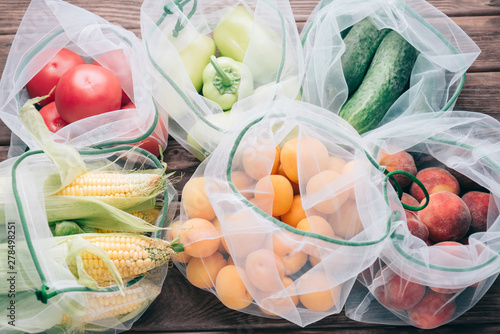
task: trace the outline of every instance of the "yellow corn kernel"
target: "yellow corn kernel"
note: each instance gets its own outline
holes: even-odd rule
[[[130,214],[139,218],[140,218],[149,223],[151,223],[155,222],[158,217],[160,213],[160,210],[156,208],[155,208],[144,210],[140,211],[132,212]]]
[[[158,188],[161,179],[159,175],[154,174],[136,173],[130,173],[128,174],[116,172],[86,172],[77,177],[74,181],[63,189],[59,191],[56,195],[67,196],[81,196],[104,197],[118,197],[147,196],[151,194],[154,190]]]
[[[139,283],[126,289],[123,296],[120,291],[101,293],[90,293],[86,295],[87,304],[86,306],[87,310],[86,314],[73,319],[69,315],[65,314],[63,318],[62,324],[68,325],[78,323],[82,324],[95,322],[95,321],[108,318],[114,318],[118,319],[123,316],[131,313],[142,307],[145,303],[149,302],[158,295],[160,291],[160,287],[152,284]]]
[[[165,240],[146,237],[138,235],[136,236],[119,237],[105,235],[101,236],[92,236],[84,237],[85,240],[103,249],[114,263],[123,279],[136,275],[144,273],[156,267],[164,264],[170,260],[171,256],[175,255],[175,251],[170,248],[170,244]],[[101,260],[98,256],[87,252],[82,252],[81,257],[83,260],[85,270],[98,284],[114,282],[111,272],[105,267],[100,266]],[[99,267],[101,271],[96,271]]]

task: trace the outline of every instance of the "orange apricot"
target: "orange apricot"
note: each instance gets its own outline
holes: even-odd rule
[[[363,230],[363,225],[361,221],[355,200],[349,199],[342,205],[338,211],[334,213],[333,217],[331,219],[331,225],[334,231],[336,236],[339,236],[345,239],[349,239],[353,237],[359,233]]]
[[[274,234],[273,235],[273,250],[276,255],[280,258],[284,266],[285,270],[285,275],[292,275],[299,271],[307,262],[308,257],[307,254],[300,250],[295,249],[301,244],[287,237],[292,233],[288,232],[279,232]]]
[[[253,224],[256,217],[248,210],[229,215],[225,218],[225,224],[228,228],[225,235],[222,239],[222,242],[227,252],[234,257],[245,257],[250,253],[260,248],[267,239],[267,232],[258,227],[254,228]]]
[[[282,148],[281,157],[281,162],[284,172],[292,182],[299,183],[299,170],[303,181],[307,182],[311,177],[319,172],[327,169],[329,158],[328,151],[324,144],[314,137],[308,136],[304,136],[299,139],[294,138],[286,142]]]
[[[168,230],[167,237],[169,241],[172,241],[179,236],[180,232],[180,221],[177,221],[170,225]],[[172,260],[182,263],[188,263],[192,257],[183,251],[172,256]]]
[[[342,204],[349,198],[349,192],[345,191],[337,190],[336,195],[332,196],[333,195],[327,196],[331,190],[332,192],[330,184],[336,180],[341,176],[339,173],[330,170],[326,170],[317,174],[310,179],[306,187],[306,191],[308,195],[316,195],[318,192],[326,194],[321,198],[330,197],[320,202],[317,203],[312,207],[316,210],[321,213],[328,214],[332,213],[339,209]]]
[[[301,220],[297,226],[297,229],[301,230],[315,233],[329,237],[336,238],[335,234],[332,227],[330,225],[325,219],[319,216],[311,216],[302,220]],[[319,240],[315,240],[314,245],[308,244],[303,244],[303,251],[308,254],[316,257],[320,256],[319,252],[319,248],[316,246],[326,243]]]
[[[293,251],[280,258],[284,266],[286,275],[292,275],[298,272],[306,264],[308,259],[308,255],[305,252],[301,251]]]
[[[212,219],[212,223],[217,230],[219,234],[220,237],[221,235],[221,242],[219,246],[218,251],[222,253],[222,254],[227,253],[227,249],[224,246],[224,239],[222,235],[222,230],[220,222],[218,218],[219,217],[215,217],[213,221]]]
[[[298,292],[300,302],[307,308],[313,311],[322,312],[329,310],[339,301],[340,295],[340,286],[331,286],[326,274],[324,271],[311,270],[302,276],[296,282],[297,294]]]
[[[297,224],[297,229],[312,232],[333,238],[336,236],[333,229],[327,221],[323,218],[319,216],[312,216],[303,219]]]
[[[281,281],[285,275],[285,268],[280,258],[272,251],[267,249],[261,248],[249,254],[246,259],[246,265],[245,267],[247,275],[251,283],[258,289],[266,292],[278,290],[283,285]]]
[[[342,169],[341,174],[344,175],[348,174],[356,170],[360,172],[360,173],[364,172],[365,169],[366,171],[367,166],[362,160],[356,159],[357,160],[352,160],[347,163],[346,164]],[[355,192],[354,183],[350,183],[347,187],[349,190],[349,197],[354,200],[356,199]]]
[[[273,202],[266,199],[262,199],[258,200],[254,198],[252,198],[248,201],[266,213],[270,215],[272,215]]]
[[[306,213],[303,208],[301,199],[301,195],[295,195],[293,198],[292,204],[290,208],[286,213],[281,215],[281,221],[282,221],[289,225],[293,227],[296,227],[299,221],[305,218],[306,218]]]
[[[285,314],[293,311],[298,304],[299,300],[299,296],[297,295],[293,280],[289,277],[285,276],[282,281],[284,288],[288,290],[288,296],[284,297],[280,297],[264,296],[261,297],[261,304],[263,304],[258,306],[263,312],[269,315]]]
[[[219,233],[211,222],[200,218],[194,218],[185,222],[181,225],[180,238],[180,242],[184,245],[185,253],[194,257],[207,257],[216,252],[219,247],[220,241]]]
[[[276,174],[278,170],[280,162],[280,150],[278,146],[272,147],[271,145],[263,144],[258,144],[255,146],[246,148],[243,152],[242,157],[243,166],[246,173],[255,180],[258,180],[269,175]]]
[[[298,184],[290,180],[284,172],[283,170],[283,166],[281,164],[278,169],[278,170],[277,174],[286,177],[290,182],[291,183],[294,195],[300,194],[300,188]]]
[[[227,265],[220,270],[217,276],[215,285],[218,298],[225,306],[231,309],[238,310],[242,309],[248,306],[252,303],[253,299],[243,281],[247,281],[246,277],[245,270],[241,268],[237,269],[237,267],[233,265]]]
[[[209,200],[205,190],[206,183],[204,177],[197,177],[189,180],[184,187],[182,193],[182,201],[183,207],[185,211],[189,218],[202,218],[210,221],[215,218],[215,213],[213,208]]]
[[[215,285],[216,278],[220,270],[228,264],[220,252],[216,252],[208,257],[202,258],[192,258],[189,262],[186,268],[186,276],[190,283],[197,287],[202,289],[214,287]]]
[[[265,203],[272,203],[272,216],[280,216],[288,211],[292,205],[293,197],[293,190],[289,181],[284,177],[280,175],[271,175],[263,178],[258,181],[255,187],[255,200],[259,202],[263,201]]]
[[[346,164],[346,162],[343,158],[335,156],[330,156],[329,159],[327,169],[330,170],[334,171],[340,174],[343,168]]]
[[[231,178],[234,185],[239,192],[247,199],[249,199],[253,197],[253,190],[255,186],[255,181],[243,171],[235,171],[231,173]]]

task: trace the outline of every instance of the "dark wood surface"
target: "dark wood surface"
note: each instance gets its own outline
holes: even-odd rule
[[[343,333],[420,333],[424,331],[411,327],[384,326],[356,322],[349,319],[342,313],[330,316],[305,328],[298,327],[284,320],[261,318],[230,310],[224,306],[211,293],[192,287],[176,268],[171,268],[161,294],[134,325],[131,332],[149,333],[154,332],[196,332],[209,331],[214,333],[229,332],[247,333],[272,332],[328,333],[334,330]],[[455,109],[486,113],[500,120],[500,53],[498,52],[500,43],[500,0],[433,0],[428,1],[449,16],[475,41],[483,52],[469,70],[464,88],[456,104]],[[500,281],[497,281],[478,304],[454,321],[433,331],[438,333],[500,333]],[[139,18],[142,0],[72,0],[68,2],[78,5],[99,15],[113,23],[118,24],[139,34],[140,28]],[[0,76],[3,70],[16,31],[29,4],[29,0],[0,0]],[[164,156],[169,168],[183,174],[182,180],[175,186],[180,191],[198,165],[198,160],[185,150],[171,138]],[[300,30],[318,0],[290,0],[291,5]],[[0,161],[6,160],[10,136],[10,131],[0,120]]]

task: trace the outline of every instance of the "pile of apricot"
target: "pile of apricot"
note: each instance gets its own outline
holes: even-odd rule
[[[176,256],[175,260],[185,265],[186,277],[194,286],[214,291],[223,304],[232,309],[242,309],[256,303],[266,314],[285,314],[299,307],[321,312],[330,310],[339,302],[341,285],[335,285],[323,268],[315,267],[322,259],[320,249],[339,247],[332,240],[353,238],[364,229],[358,213],[353,185],[344,180],[359,165],[359,160],[331,155],[325,145],[314,136],[302,136],[286,140],[277,146],[263,140],[258,140],[237,152],[229,180],[242,196],[235,196],[236,200],[247,203],[244,210],[218,218],[209,197],[213,185],[207,177],[195,177],[188,181],[182,192],[182,207],[184,220],[175,222],[169,232],[170,240],[179,237],[186,250]],[[259,231],[254,228],[255,217],[266,220],[270,228]],[[302,201],[305,196],[309,196],[309,207],[305,209]],[[229,228],[235,224],[246,227],[237,230]],[[335,192],[328,191],[333,185],[337,187]],[[290,228],[283,228],[286,223]]]

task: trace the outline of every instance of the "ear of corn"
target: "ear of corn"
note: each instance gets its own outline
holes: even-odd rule
[[[77,314],[65,314],[62,324],[75,326],[79,324],[85,327],[85,330],[91,330],[90,324],[103,324],[107,327],[114,322],[123,322],[135,316],[143,310],[161,291],[160,287],[147,281],[147,279],[143,279],[131,287],[127,287],[122,295],[119,291],[100,293],[86,293],[86,299],[85,312]]]
[[[70,184],[54,195],[63,196],[88,196],[101,198],[114,197],[147,197],[161,188],[161,179],[159,175],[146,173],[93,172],[85,172],[79,176]]]
[[[66,237],[60,237],[60,244],[67,244],[68,249],[66,259],[68,265],[80,284],[95,288],[116,284],[124,291],[123,279],[135,277],[168,262],[176,252],[167,241],[139,235],[125,234],[82,234]]]
[[[54,196],[50,196],[45,199],[45,208],[49,225],[53,226],[53,222],[57,222],[65,220],[75,221],[85,232],[87,228],[98,229],[103,229],[124,232],[140,232],[140,233],[157,231],[159,228],[138,217],[92,197]],[[145,206],[151,209],[152,205]]]
[[[130,214],[139,218],[147,222],[148,223],[152,224],[156,221],[159,216],[161,211],[161,207],[160,206],[156,206],[156,207],[149,209],[138,211],[130,212]]]
[[[171,256],[175,255],[168,242],[161,239],[155,239],[137,235],[131,236],[112,235],[100,236],[84,237],[85,240],[103,249],[111,260],[118,270],[122,278],[127,278],[139,275],[164,264],[170,260]],[[89,252],[83,252],[81,255],[86,272],[97,282],[106,284],[112,282],[113,278],[110,272],[99,257]]]

